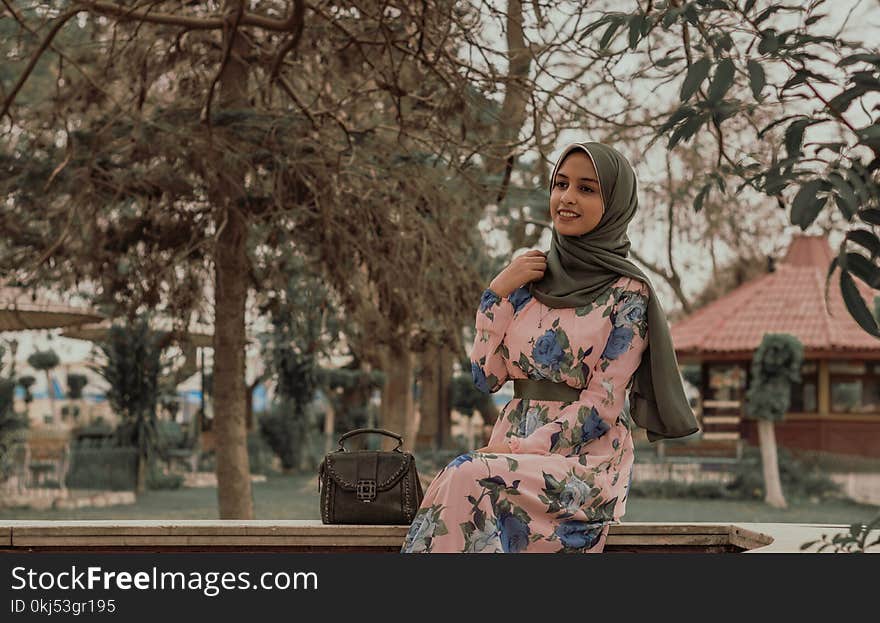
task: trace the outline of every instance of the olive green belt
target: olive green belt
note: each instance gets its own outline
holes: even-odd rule
[[[544,379],[539,380],[533,379],[514,379],[514,397],[527,399],[568,402],[573,402],[578,400],[580,396],[581,390],[573,387],[563,382],[555,382]]]

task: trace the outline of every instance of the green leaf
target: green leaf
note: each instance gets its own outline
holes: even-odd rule
[[[867,93],[869,89],[863,85],[856,85],[845,90],[830,100],[828,104],[830,108],[842,114],[846,112],[854,100]]]
[[[857,62],[865,62],[879,66],[880,66],[880,54],[874,53],[858,53],[846,57],[837,63],[837,67],[841,67],[853,64]]]
[[[840,276],[840,284],[842,295],[848,311],[855,321],[867,332],[876,337],[880,337],[880,331],[874,318],[867,306],[850,274],[846,271],[842,270]]]
[[[689,67],[681,88],[680,95],[680,99],[684,104],[699,88],[708,75],[711,64],[710,58],[704,57],[694,63]]]
[[[659,131],[660,135],[665,133],[684,120],[696,114],[695,109],[689,106],[682,106],[674,112],[666,122],[660,127]]]
[[[703,204],[711,189],[712,184],[710,183],[705,185],[704,185],[696,197],[693,204],[694,209],[695,213],[699,213],[703,206]]]
[[[602,37],[599,43],[600,48],[602,49],[606,48],[611,41],[614,35],[622,23],[622,19],[618,18],[611,22]]]
[[[827,197],[818,198],[817,194],[822,186],[822,180],[818,179],[813,179],[801,185],[792,202],[791,217],[792,224],[800,226],[802,230],[806,230],[813,222],[816,218],[827,200]]]
[[[811,122],[807,119],[798,119],[791,123],[786,130],[784,134],[784,140],[786,149],[787,157],[792,158],[799,156],[802,152],[801,147],[805,129]]]
[[[858,253],[852,252],[848,252],[846,255],[847,270],[874,289],[880,288],[880,269],[871,261]]]
[[[629,22],[629,49],[633,50],[637,47],[640,37],[643,23],[647,21],[644,16],[640,14],[637,14],[630,17]]]
[[[872,260],[880,256],[880,240],[875,233],[866,229],[856,229],[846,232],[846,239],[850,240],[868,251],[871,255]]]
[[[761,100],[761,92],[766,84],[766,79],[764,70],[760,62],[750,58],[747,62],[747,66],[749,74],[750,85],[754,98],[759,101]]]
[[[679,126],[673,133],[670,139],[668,146],[670,149],[674,147],[682,140],[686,141],[701,127],[705,120],[705,118],[699,115],[695,115]]]
[[[880,149],[880,124],[873,124],[857,130],[857,135],[860,143],[874,149]]]
[[[847,180],[837,172],[833,172],[828,175],[828,180],[835,192],[835,199],[838,207],[849,222],[858,211],[859,202],[854,190]]]
[[[709,88],[708,95],[709,101],[716,102],[721,100],[733,84],[734,80],[734,72],[735,68],[732,59],[725,58],[720,61],[717,67]]]
[[[673,64],[683,59],[682,57],[676,56],[669,56],[671,57],[666,57],[658,60],[655,64],[656,67],[664,68]]]
[[[759,54],[771,54],[775,52],[779,49],[779,40],[776,31],[773,29],[769,29],[761,32],[761,39],[758,46],[758,50]]]
[[[872,208],[866,208],[858,211],[858,217],[863,221],[870,224],[875,225],[880,225],[880,210]]]

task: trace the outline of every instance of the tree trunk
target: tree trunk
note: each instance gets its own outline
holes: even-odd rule
[[[219,519],[254,519],[254,514],[246,438],[245,329],[245,305],[247,297],[247,277],[249,273],[246,250],[247,222],[240,205],[244,184],[244,171],[231,170],[218,183],[213,201],[218,208],[219,234],[214,252],[215,272],[215,313],[213,397],[215,411],[216,471],[218,486]],[[248,66],[242,59],[247,56],[248,48],[245,38],[229,28],[224,34],[223,49],[227,47],[229,37],[234,37],[231,53],[219,77],[219,105],[224,110],[248,108]],[[226,10],[239,10],[242,0],[226,0]],[[222,159],[222,153],[214,156]]]
[[[384,348],[383,370],[386,376],[383,388],[380,414],[381,420],[380,427],[403,436],[403,448],[408,451],[412,451],[417,431],[414,426],[414,403],[412,392],[413,371],[412,356],[407,343],[400,341]],[[391,450],[397,443],[393,440],[383,436],[382,449]]]
[[[46,369],[45,373],[47,381],[48,395],[50,407],[50,413],[53,424],[55,423],[56,413],[55,401],[54,392],[54,388],[51,381],[50,370]]]
[[[325,438],[324,450],[325,454],[330,452],[333,450],[333,446],[335,430],[335,411],[332,400],[330,398],[330,391],[327,387],[323,388],[326,398],[324,425],[324,440]]]
[[[438,416],[438,427],[437,446],[440,448],[451,448],[451,383],[453,372],[453,354],[449,348],[444,347],[440,349],[439,374],[439,384],[438,391],[439,395]]]
[[[141,495],[146,491],[146,459],[144,455],[139,452],[137,459],[136,470],[136,494]]]
[[[774,422],[766,419],[758,419],[757,424],[762,461],[765,486],[766,491],[765,502],[771,506],[778,508],[786,508],[787,505],[782,492],[778,466]]]
[[[420,421],[416,444],[416,449],[433,449],[436,445],[439,426],[441,373],[440,364],[440,347],[435,344],[429,344],[421,355],[421,373],[420,377],[421,393],[419,401]]]
[[[244,218],[238,210],[230,209],[228,219],[217,243],[216,264],[215,331],[214,339],[215,353],[213,384],[213,397],[215,408],[214,420],[216,447],[216,470],[218,486],[219,519],[254,519],[246,439],[245,339],[246,261],[245,239],[246,229]]]

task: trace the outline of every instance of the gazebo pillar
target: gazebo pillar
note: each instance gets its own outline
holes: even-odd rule
[[[821,417],[827,417],[830,413],[830,377],[829,364],[828,360],[823,358],[818,360],[818,397],[818,412]]]

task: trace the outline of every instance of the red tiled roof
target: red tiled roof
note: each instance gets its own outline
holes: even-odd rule
[[[871,351],[880,355],[880,341],[864,331],[851,317],[843,301],[839,285],[839,269],[834,270],[829,287],[829,313],[825,310],[824,297],[825,276],[833,254],[825,236],[795,236],[784,259],[773,273],[767,273],[746,283],[672,325],[671,330],[676,352],[679,356],[713,353],[749,352],[757,349],[765,333],[783,332],[794,335],[803,343],[807,353],[821,351]],[[874,296],[880,294],[859,280],[854,279],[869,309],[874,309]]]

